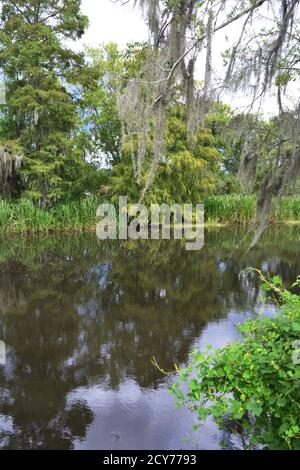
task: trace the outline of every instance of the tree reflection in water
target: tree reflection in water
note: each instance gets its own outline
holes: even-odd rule
[[[251,312],[259,301],[259,285],[256,279],[247,279],[239,274],[244,268],[251,265],[279,273],[288,281],[295,279],[300,271],[299,246],[299,230],[294,228],[266,235],[259,246],[245,257],[232,251],[241,235],[227,230],[210,231],[207,235],[205,248],[198,252],[187,252],[182,241],[120,242],[100,243],[94,235],[80,235],[68,237],[26,238],[2,241],[0,251],[0,336],[7,344],[7,365],[0,368],[1,385],[0,392],[0,444],[2,448],[73,448],[75,440],[84,441],[88,430],[96,418],[88,402],[75,392],[79,389],[92,387],[96,384],[106,391],[118,391],[131,379],[143,393],[158,391],[166,379],[149,361],[153,355],[164,369],[172,370],[174,362],[179,365],[185,363],[193,346],[199,339],[204,327],[227,318],[228,311]],[[159,404],[155,412],[160,416]],[[70,393],[76,397],[70,402]],[[160,439],[157,435],[158,448]]]

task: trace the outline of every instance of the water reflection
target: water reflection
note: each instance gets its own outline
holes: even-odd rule
[[[182,242],[99,243],[93,235],[6,240],[2,240],[0,251],[0,337],[7,345],[7,363],[0,367],[0,448],[39,448],[62,449],[81,448],[108,449],[143,448],[217,448],[219,437],[216,427],[209,425],[186,443],[182,437],[191,430],[192,418],[186,410],[175,410],[173,398],[169,396],[167,379],[150,363],[153,355],[165,370],[173,369],[174,362],[179,365],[186,363],[191,349],[207,343],[222,345],[236,336],[234,324],[253,312],[259,303],[259,281],[241,276],[241,270],[250,265],[267,269],[273,273],[280,273],[289,282],[300,273],[299,229],[294,228],[287,232],[274,232],[265,237],[259,246],[245,257],[233,251],[241,234],[220,230],[207,233],[205,248],[199,252],[186,252]]]

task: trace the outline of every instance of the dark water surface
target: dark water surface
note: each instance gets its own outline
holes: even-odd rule
[[[196,432],[192,431],[193,416],[186,409],[177,409],[169,391],[170,378],[163,375],[150,363],[153,356],[164,370],[174,370],[174,363],[181,366],[187,363],[191,350],[210,344],[220,347],[238,336],[234,324],[262,310],[272,314],[273,306],[260,304],[259,280],[254,276],[246,278],[242,271],[249,265],[280,274],[288,284],[300,273],[300,228],[284,228],[269,233],[254,250],[245,257],[234,251],[242,233],[222,229],[207,232],[205,248],[198,252],[186,252],[181,242],[158,242],[100,243],[93,234],[26,238],[4,238],[0,240],[0,339],[6,343],[6,365],[0,365],[0,447],[6,449],[182,449],[186,448],[215,449],[220,447],[221,432],[210,423]]]

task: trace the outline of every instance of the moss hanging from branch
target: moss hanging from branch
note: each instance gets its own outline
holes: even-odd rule
[[[189,129],[195,129],[194,121],[195,121],[196,103],[194,87],[194,60],[192,58],[188,66],[183,62],[174,75],[172,83],[168,83],[167,76],[173,64],[186,51],[186,32],[192,28],[195,6],[197,2],[193,0],[185,0],[175,1],[173,7],[169,10],[160,11],[160,1],[154,0],[148,2],[142,1],[136,2],[144,9],[149,27],[150,37],[149,51],[136,79],[130,80],[125,89],[120,94],[118,100],[118,108],[120,117],[124,124],[124,130],[137,140],[137,149],[133,157],[133,164],[134,172],[137,182],[141,187],[141,201],[152,184],[155,177],[157,166],[163,157],[166,137],[166,114],[174,92],[174,84],[183,80],[186,93],[187,107],[189,111],[187,120]],[[142,183],[142,168],[148,154],[152,158]]]
[[[148,154],[151,158],[151,164],[147,166],[148,173],[143,183],[142,196],[148,189],[154,180],[157,164],[163,155],[165,132],[163,128],[167,111],[173,96],[181,90],[181,100],[185,100],[187,112],[187,131],[192,144],[192,137],[208,111],[210,101],[218,97],[213,93],[216,87],[227,92],[235,92],[239,90],[251,91],[248,108],[250,113],[256,103],[260,103],[267,94],[275,89],[278,95],[278,106],[280,119],[285,113],[282,96],[287,86],[300,72],[296,65],[300,60],[298,50],[298,34],[294,34],[298,19],[299,0],[244,0],[240,2],[207,0],[200,3],[194,0],[174,0],[170,1],[146,0],[135,1],[145,10],[150,35],[148,63],[135,83],[135,90],[130,83],[124,92],[127,108],[123,118],[128,131],[136,134],[139,143],[136,170],[136,177],[141,185],[141,169]],[[299,133],[299,123],[293,116],[291,129],[295,129],[292,136],[282,135],[279,140],[291,139],[294,146],[291,151],[279,145],[277,159],[262,184],[258,201],[256,225],[263,227],[267,224],[273,197],[279,197],[294,188],[300,165],[299,144],[296,137]],[[233,25],[238,29],[237,40],[227,54],[227,71],[221,83],[215,83],[212,71],[213,57],[213,39],[215,34],[221,32],[226,35],[226,28]],[[253,189],[259,157],[264,148],[262,143],[249,136],[243,151],[239,173],[239,178],[247,193]],[[203,65],[204,85],[202,90],[196,90],[194,78],[197,60],[203,60],[202,47],[207,47]],[[132,113],[135,117],[133,128],[127,118]],[[267,12],[269,28],[262,21]],[[138,99],[139,112],[134,97],[134,93]]]
[[[21,154],[17,150],[14,146],[6,145],[0,145],[0,197],[11,197],[11,193],[13,189],[14,183],[18,176],[19,171],[21,167],[23,158]]]

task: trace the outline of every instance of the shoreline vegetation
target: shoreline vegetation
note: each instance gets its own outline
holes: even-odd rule
[[[11,202],[0,199],[0,233],[28,234],[79,231],[83,232],[94,230],[96,226],[96,209],[104,200],[93,196],[88,198],[59,204],[48,209],[44,209],[37,206],[31,201],[27,199]],[[240,195],[225,195],[221,196],[208,196],[203,201],[205,208],[205,227],[221,227],[231,225],[247,227],[252,221],[255,215],[256,197]],[[287,224],[292,225],[300,224],[300,196],[286,197],[276,200],[274,206],[270,221],[271,225]]]
[[[299,412],[300,316],[300,275],[287,290],[282,279],[279,275],[271,277],[254,268],[250,268],[243,274],[260,276],[263,302],[271,299],[275,305],[275,315],[271,317],[258,315],[245,321],[237,326],[241,336],[238,340],[230,342],[222,348],[215,349],[208,345],[204,351],[194,351],[189,366],[180,371],[176,383],[172,384],[171,390],[177,399],[179,405],[183,405],[193,411],[198,419],[196,427],[202,424],[207,418],[211,418],[219,427],[239,439],[243,449],[252,450],[299,450],[300,426]]]

